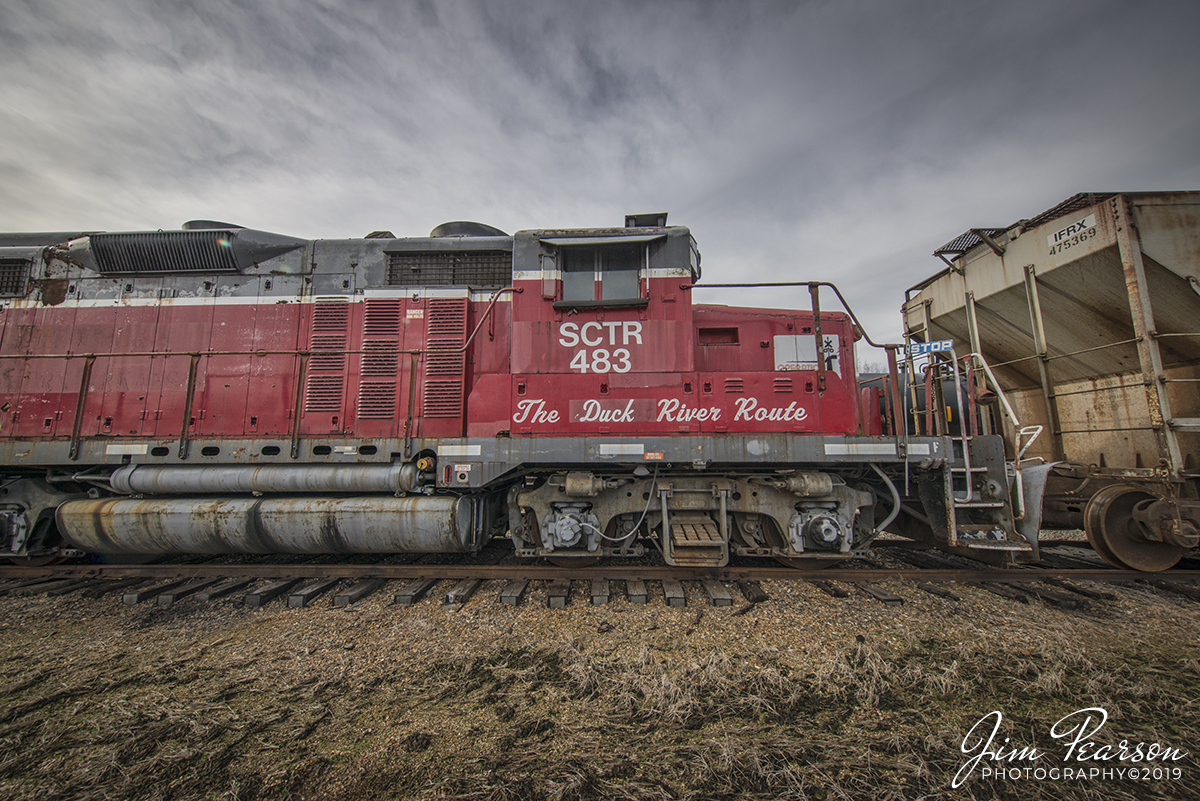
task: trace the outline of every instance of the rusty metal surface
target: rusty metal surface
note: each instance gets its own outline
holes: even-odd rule
[[[1155,317],[1145,261],[1135,227],[1133,210],[1127,198],[1121,197],[1113,201],[1117,231],[1117,238],[1131,311],[1131,318],[1137,346],[1140,370],[1146,380],[1145,392],[1149,423],[1154,432],[1158,456],[1174,470],[1181,466],[1182,461],[1177,435],[1163,424],[1172,417],[1166,389],[1162,349],[1153,335],[1159,330]]]
[[[472,541],[472,502],[467,497],[369,497],[107,499],[71,501],[59,506],[56,515],[59,530],[70,543],[84,551],[109,554],[226,553],[463,553],[477,549]]]
[[[416,483],[417,470],[414,465],[394,462],[380,465],[341,464],[335,465],[243,465],[183,466],[127,465],[119,468],[110,476],[110,484],[117,492],[136,494],[246,494],[254,492],[359,493],[392,493],[411,491]]]
[[[1162,460],[1178,479],[1181,470],[1197,471],[1200,436],[1190,424],[1200,413],[1200,192],[1077,195],[1048,212],[1009,227],[995,238],[1004,251],[999,254],[980,239],[960,254],[951,267],[914,288],[904,308],[906,332],[917,340],[953,339],[961,351],[976,342],[1013,403],[1022,422],[1047,426],[1048,432],[1028,455],[1121,469],[1157,467]]]

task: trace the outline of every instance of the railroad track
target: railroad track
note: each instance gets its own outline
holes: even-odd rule
[[[817,570],[776,567],[687,568],[683,567],[610,565],[573,568],[532,565],[481,565],[464,563],[437,565],[287,564],[174,564],[135,565],[76,565],[30,568],[0,566],[0,579],[167,578],[227,578],[368,579],[471,578],[483,580],[527,579],[541,581],[565,580],[622,579],[699,581],[704,580],[734,581],[751,580],[828,580],[858,583],[896,580],[1029,582],[1052,578],[1107,582],[1123,582],[1152,579],[1174,582],[1200,581],[1200,570],[1174,570],[1159,574],[1111,568],[1070,568],[1038,567],[1009,569],[957,567],[865,568],[829,568]]]
[[[279,598],[289,606],[303,607],[331,594],[334,607],[353,604],[387,588],[401,605],[420,602],[440,581],[457,581],[443,598],[448,605],[465,604],[486,581],[498,582],[501,601],[518,605],[533,586],[546,585],[548,606],[566,606],[574,588],[589,587],[591,603],[605,603],[622,589],[631,602],[644,603],[652,597],[662,597],[670,607],[689,603],[684,581],[692,586],[691,600],[707,598],[712,605],[733,606],[735,586],[750,607],[766,599],[759,581],[806,581],[831,596],[866,595],[888,605],[902,605],[905,599],[880,584],[900,581],[906,588],[958,600],[950,585],[972,585],[1018,602],[1040,601],[1064,608],[1082,608],[1092,601],[1113,599],[1111,593],[1082,586],[1076,582],[1138,583],[1153,590],[1200,601],[1200,569],[1176,569],[1154,575],[1093,564],[1086,551],[1047,552],[1041,565],[1004,569],[970,565],[969,560],[937,552],[901,547],[886,549],[906,567],[881,567],[872,559],[857,559],[854,566],[810,570],[773,566],[735,566],[720,568],[690,568],[615,564],[581,567],[566,567],[535,564],[496,564],[502,554],[492,553],[454,564],[361,564],[306,562],[233,564],[210,561],[141,565],[70,564],[36,567],[0,566],[0,595],[73,594],[94,597],[120,592],[128,605],[152,601],[163,607],[187,598],[205,601],[241,596],[247,606],[262,606]]]

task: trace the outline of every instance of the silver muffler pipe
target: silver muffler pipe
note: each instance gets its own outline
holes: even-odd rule
[[[273,493],[392,493],[411,492],[418,486],[420,475],[415,464],[396,462],[382,465],[256,465],[191,466],[125,465],[113,471],[108,483],[117,492],[132,494],[226,494]]]

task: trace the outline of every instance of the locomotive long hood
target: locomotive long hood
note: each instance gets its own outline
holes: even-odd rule
[[[149,273],[207,272],[239,272],[248,270],[256,264],[305,246],[306,240],[253,229],[231,227],[168,231],[94,233],[76,238],[58,247],[59,255],[67,261],[106,275]]]

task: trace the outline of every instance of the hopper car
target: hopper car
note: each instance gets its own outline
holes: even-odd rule
[[[912,432],[900,410],[897,345],[886,346],[892,371],[873,385],[859,386],[854,349],[866,335],[849,309],[821,309],[821,295],[842,297],[831,284],[806,283],[811,309],[763,309],[699,302],[700,253],[689,230],[652,213],[610,228],[522,230],[512,235],[479,223],[446,223],[426,237],[397,237],[383,230],[357,239],[300,239],[213,221],[188,222],[178,230],[0,234],[0,556],[25,563],[97,554],[112,559],[151,554],[304,553],[473,553],[493,538],[507,538],[518,556],[569,564],[637,557],[654,548],[669,565],[721,567],[736,555],[818,566],[855,556],[886,530],[1003,563],[1036,559],[1038,523],[1031,498],[1043,477],[1008,458],[1000,432]]]
[[[1083,528],[1097,553],[1118,567],[1150,571],[1168,569],[1196,547],[1200,536],[1200,192],[1079,193],[1040,215],[1000,228],[973,228],[935,251],[947,267],[908,291],[904,308],[906,336],[910,342],[950,341],[958,352],[978,354],[990,367],[1018,420],[1045,430],[1025,455],[1051,467],[1042,502],[1045,528]],[[997,420],[996,429],[1013,436],[1012,424]]]

